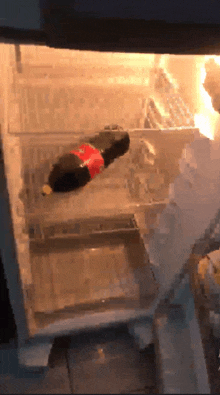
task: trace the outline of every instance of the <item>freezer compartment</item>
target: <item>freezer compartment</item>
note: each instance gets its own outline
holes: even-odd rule
[[[142,239],[133,216],[125,218],[115,218],[116,227],[110,225],[114,222],[113,218],[101,222],[97,219],[82,224],[81,233],[75,235],[58,233],[54,229],[54,233],[40,240],[32,239],[30,247],[34,288],[34,310],[39,326],[43,326],[58,319],[72,318],[77,314],[85,314],[89,312],[101,312],[109,310],[122,309],[147,308],[156,296],[157,292],[157,285],[152,274]],[[106,224],[106,229],[102,231],[96,231],[96,225],[99,224]],[[95,230],[92,234],[91,228]],[[125,227],[119,230],[121,226]]]

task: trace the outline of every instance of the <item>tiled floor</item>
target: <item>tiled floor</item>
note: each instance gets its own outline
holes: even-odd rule
[[[27,394],[48,394],[52,393],[59,394],[71,394],[67,365],[65,357],[65,348],[60,349],[58,353],[55,346],[51,354],[52,364],[51,361],[47,372],[40,374],[24,372],[19,368],[18,364],[17,351],[15,345],[12,344],[10,348],[8,345],[0,349],[0,365],[1,369],[0,380],[0,394],[21,394],[19,393]]]
[[[44,374],[28,373],[18,368],[17,351],[14,343],[0,347],[0,393],[5,394],[13,393],[18,394],[22,393],[27,394],[40,394],[47,393],[63,394],[79,393],[83,394],[91,393],[95,394],[102,393],[157,393],[156,378],[155,356],[153,352],[145,351],[140,352],[136,347],[133,340],[123,327],[119,331],[109,330],[94,334],[87,334],[66,338],[56,339],[49,360],[49,368]]]

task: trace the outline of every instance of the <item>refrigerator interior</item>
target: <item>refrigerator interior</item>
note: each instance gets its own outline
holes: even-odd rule
[[[61,317],[70,317],[90,311],[102,311],[120,308],[147,308],[157,295],[158,287],[152,273],[140,230],[141,223],[146,233],[150,233],[150,226],[155,226],[168,199],[170,185],[179,173],[179,162],[184,146],[193,141],[195,128],[194,117],[197,107],[199,73],[195,74],[204,63],[205,57],[184,56],[107,53],[55,49],[21,45],[22,72],[17,70],[15,63],[11,63],[10,89],[8,93],[9,107],[9,130],[4,137],[4,144],[13,155],[6,154],[8,167],[9,188],[15,232],[18,241],[26,240],[26,255],[30,268],[29,283],[31,283],[32,309],[38,328]],[[123,157],[119,158],[92,181],[78,191],[41,196],[41,187],[47,180],[52,164],[56,162],[57,157],[73,149],[112,122],[122,126],[130,134],[130,150]],[[170,90],[156,90],[154,70],[160,64],[167,72],[171,82],[167,82]],[[160,111],[160,116],[152,110],[152,96]]]

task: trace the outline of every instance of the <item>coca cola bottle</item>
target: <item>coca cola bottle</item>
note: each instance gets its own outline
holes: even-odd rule
[[[107,127],[88,141],[80,145],[78,149],[73,150],[59,158],[56,164],[54,164],[49,176],[47,185],[44,185],[42,192],[45,195],[54,192],[68,192],[84,186],[98,174],[102,172],[104,168],[108,167],[115,159],[123,155],[128,151],[130,143],[129,134],[116,125]]]

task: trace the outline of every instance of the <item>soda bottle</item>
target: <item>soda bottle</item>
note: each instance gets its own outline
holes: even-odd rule
[[[48,179],[48,184],[44,185],[42,191],[43,195],[47,195],[53,192],[69,192],[84,186],[97,175],[102,172],[104,168],[108,167],[115,159],[123,155],[128,151],[130,143],[129,134],[117,125],[106,126],[105,129],[93,137],[89,139],[89,141],[82,144],[76,149],[69,152],[61,156],[53,167]]]

